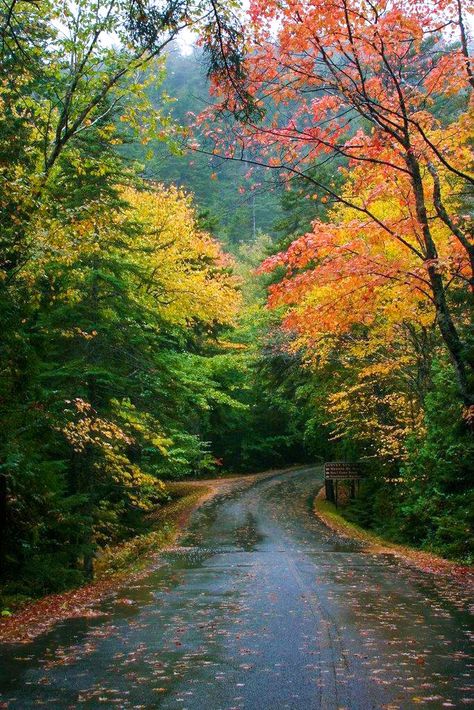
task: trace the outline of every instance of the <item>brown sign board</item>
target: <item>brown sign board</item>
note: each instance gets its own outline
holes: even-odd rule
[[[359,480],[364,477],[359,464],[339,461],[340,462],[325,462],[324,468],[325,480],[332,480],[336,481],[341,480]]]

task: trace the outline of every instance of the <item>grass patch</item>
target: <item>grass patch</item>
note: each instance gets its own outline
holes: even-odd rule
[[[314,501],[314,510],[320,519],[330,527],[340,533],[348,535],[349,537],[356,538],[362,541],[380,544],[388,544],[381,537],[369,532],[355,523],[348,521],[339,511],[334,504],[318,494]]]
[[[313,508],[316,515],[327,527],[335,532],[359,541],[366,545],[366,549],[372,553],[381,554],[391,554],[398,558],[408,565],[429,574],[441,575],[451,580],[463,588],[472,588],[474,580],[474,567],[463,565],[439,556],[439,555],[408,546],[390,542],[378,535],[368,531],[356,524],[347,520],[332,503],[325,499],[324,490],[322,488],[314,500]]]

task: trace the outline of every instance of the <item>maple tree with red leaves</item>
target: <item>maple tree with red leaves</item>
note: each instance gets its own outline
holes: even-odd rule
[[[216,103],[200,116],[199,123],[215,154],[272,168],[289,181],[299,177],[314,186],[314,197],[334,204],[329,224],[316,221],[309,233],[296,240],[287,251],[265,261],[263,270],[283,267],[287,275],[272,289],[271,302],[293,305],[286,323],[314,343],[322,333],[348,331],[353,324],[373,319],[380,306],[381,292],[387,289],[404,310],[417,309],[421,303],[431,311],[455,369],[459,391],[468,411],[474,404],[472,366],[462,334],[469,318],[469,308],[457,313],[450,302],[450,291],[461,290],[469,306],[474,288],[474,249],[471,218],[465,206],[466,194],[474,182],[469,141],[472,126],[470,97],[474,81],[466,34],[466,6],[459,0],[416,2],[380,0],[251,1],[246,29],[245,54],[238,72],[226,70],[225,55],[213,78],[212,91]],[[314,168],[323,167],[327,176],[332,165],[345,176],[344,188],[338,189],[330,179],[319,179]],[[444,115],[438,108],[455,95],[460,103],[455,115]]]

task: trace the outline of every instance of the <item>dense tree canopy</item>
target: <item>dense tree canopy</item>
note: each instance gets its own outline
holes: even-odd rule
[[[469,559],[473,408],[473,252],[470,192],[472,185],[472,74],[464,4],[455,0],[425,4],[395,0],[252,1],[247,9],[229,2],[73,2],[11,0],[0,9],[0,528],[1,593],[32,596],[78,584],[94,574],[94,559],[104,547],[134,536],[170,498],[165,481],[335,458],[362,459],[369,475],[360,499],[348,505],[347,514],[387,535],[461,559]],[[183,28],[196,30],[199,48],[188,58],[167,53]],[[207,90],[204,61],[209,69],[210,99],[189,94]]]
[[[32,595],[69,586],[93,575],[94,557],[102,547],[136,534],[145,523],[149,512],[169,499],[163,480],[215,472],[223,465],[229,470],[283,461],[287,444],[285,409],[276,424],[281,436],[259,462],[244,453],[244,439],[256,432],[255,418],[266,419],[264,410],[253,411],[255,353],[229,334],[236,324],[242,296],[234,262],[205,228],[214,224],[213,215],[199,213],[192,196],[169,174],[170,187],[149,179],[151,173],[143,168],[148,142],[163,143],[162,153],[168,160],[183,129],[170,115],[170,101],[161,88],[167,57],[162,53],[184,24],[197,26],[203,34],[218,15],[222,26],[232,19],[230,7],[182,4],[124,3],[29,3],[20,1],[7,4],[1,13],[0,175],[1,179],[0,328],[1,369],[0,374],[0,544],[3,592]],[[271,422],[259,440],[274,436]]]

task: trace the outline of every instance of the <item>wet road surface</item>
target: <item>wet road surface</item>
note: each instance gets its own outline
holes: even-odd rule
[[[340,538],[325,528],[311,513],[311,501],[321,482],[320,470],[306,468],[268,478],[211,502],[196,513],[180,548],[165,554],[165,564],[142,581],[118,591],[116,598],[102,603],[100,618],[67,620],[29,645],[0,647],[0,707],[20,709],[45,706],[52,708],[174,708],[184,710],[291,710],[336,709],[474,707],[474,692],[470,684],[469,617],[463,601],[431,576],[405,568],[390,556],[368,554],[356,543]]]

